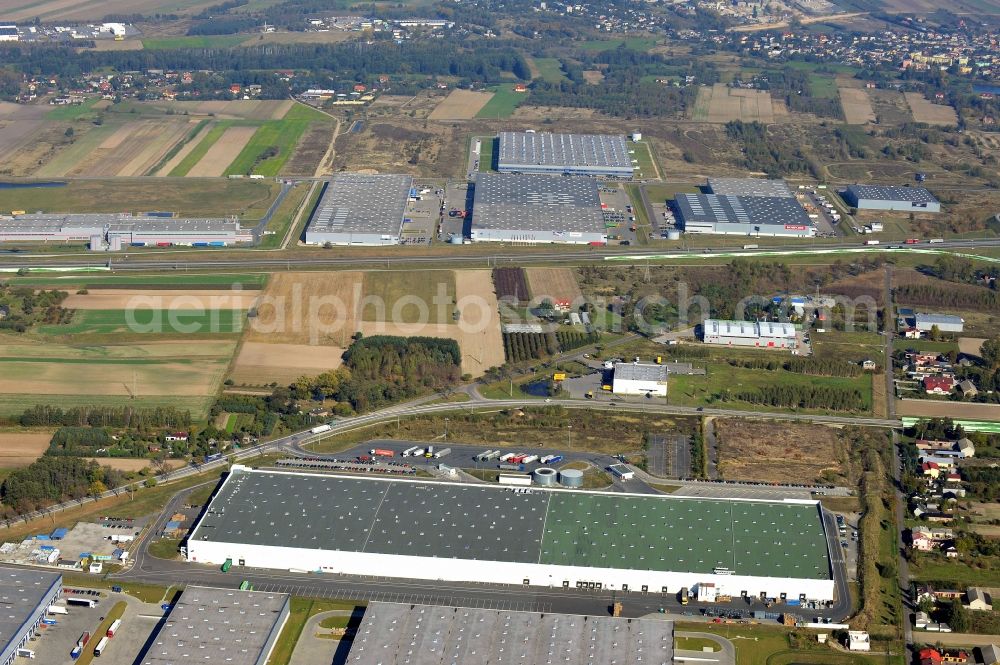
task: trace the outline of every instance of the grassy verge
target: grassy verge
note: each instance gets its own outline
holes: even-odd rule
[[[627,192],[631,201],[637,225],[636,238],[640,244],[648,244],[652,231],[652,226],[646,208],[643,204],[639,185],[631,184],[625,186]]]
[[[148,547],[148,552],[153,556],[162,559],[176,559],[179,553],[180,539],[164,538],[150,543]]]
[[[650,487],[664,493],[671,494],[682,488],[678,485],[655,483],[648,483]]]
[[[707,638],[693,637],[675,637],[675,649],[689,650],[701,652],[707,649],[713,652],[720,650],[718,643],[713,640]]]
[[[292,223],[310,191],[311,187],[308,183],[299,183],[290,191],[271,219],[266,230],[267,232],[260,244],[260,248],[265,249],[279,248],[284,240]]]
[[[226,48],[234,47],[246,40],[246,35],[212,35],[208,36],[181,36],[157,38],[143,38],[142,42],[144,50],[164,50],[185,49]]]
[[[358,607],[357,603],[346,601],[335,601],[293,597],[290,601],[290,609],[289,616],[276,642],[268,661],[268,665],[287,665],[290,661],[296,644],[300,638],[309,618],[319,613],[332,610],[353,610]]]
[[[494,162],[496,150],[497,139],[493,137],[481,137],[479,167],[479,172],[488,172],[493,171],[495,166]]]
[[[71,588],[96,588],[110,590],[114,586],[121,586],[123,592],[143,602],[150,603],[159,603],[166,599],[172,587],[132,582],[123,582],[113,579],[97,577],[83,573],[65,572],[63,576],[64,585]]]

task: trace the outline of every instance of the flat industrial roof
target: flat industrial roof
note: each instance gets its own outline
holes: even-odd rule
[[[0,230],[5,231],[35,232],[86,229],[102,230],[106,228],[113,232],[161,232],[166,231],[189,232],[211,232],[223,230],[240,230],[240,223],[234,218],[200,218],[135,216],[118,213],[80,213],[54,214],[48,213],[17,215],[11,218],[0,218]]]
[[[501,486],[321,475],[317,474],[237,469],[222,487],[191,536],[193,540],[457,559],[699,573],[712,573],[722,567],[738,575],[829,579],[829,563],[823,526],[817,504],[592,493],[571,490],[514,492]]]
[[[667,381],[667,368],[661,365],[655,364],[628,363],[620,362],[614,365],[614,379],[642,381]]]
[[[561,134],[528,132],[499,132],[498,166],[512,168],[519,166],[574,167],[604,167],[632,169],[633,164],[629,155],[625,137],[620,135]]]
[[[706,319],[703,324],[705,335],[718,335],[730,337],[755,338],[762,336],[793,338],[797,335],[793,324],[780,322],[757,322],[737,320],[728,320]]]
[[[140,662],[144,665],[183,665],[196,662],[225,663],[229,665],[256,665],[274,632],[284,620],[283,613],[289,601],[288,594],[191,586],[187,586],[170,610]]]
[[[558,662],[562,665],[669,665],[673,661],[674,622],[652,619],[630,619],[605,616],[588,616],[488,609],[372,602],[368,605],[346,661],[350,665],[439,665],[443,664],[488,665],[520,663],[534,665]]]
[[[326,188],[309,223],[308,231],[315,233],[343,233],[378,234],[399,236],[413,179],[410,175],[374,175],[343,173],[335,175]]]
[[[62,575],[58,573],[42,572],[28,568],[0,566],[0,620],[0,651],[14,638],[21,636],[20,630],[51,591],[54,586],[61,583]]]
[[[795,198],[764,196],[735,196],[681,193],[676,195],[675,201],[684,223],[724,223],[769,226],[776,225],[813,226],[812,220]]]
[[[848,186],[848,191],[852,192],[857,199],[896,201],[915,203],[938,203],[937,199],[926,189],[921,187],[888,186],[878,185],[863,185],[855,184]]]
[[[959,316],[929,313],[918,313],[914,315],[915,323],[936,324],[934,323],[955,324],[960,324],[964,323],[964,319]]]
[[[776,197],[794,198],[794,194],[783,180],[778,179],[732,178],[708,178],[708,186],[712,193],[718,195]]]
[[[495,174],[483,173],[478,175],[475,184],[472,224],[474,228],[527,231],[531,230],[590,233],[601,233],[605,232],[598,184],[594,179],[530,174]]]

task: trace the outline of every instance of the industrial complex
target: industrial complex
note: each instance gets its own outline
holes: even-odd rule
[[[28,568],[18,568],[0,565],[0,598],[4,610],[0,614],[0,665],[11,665],[17,656],[21,655],[33,658],[33,652],[29,649],[24,653],[19,654],[19,650],[23,651],[44,617],[49,607],[62,593],[62,575],[58,573],[41,572]]]
[[[369,604],[345,662],[351,665],[438,665],[444,663],[459,663],[463,665],[490,665],[497,663],[584,665],[667,665],[673,661],[674,626],[672,622],[653,619],[632,619],[472,608],[374,602]]]
[[[483,174],[478,175],[475,185],[471,231],[471,240],[479,242],[605,244],[608,238],[601,210],[601,203],[598,183],[592,179],[555,177],[547,175]]]
[[[785,349],[795,349],[798,345],[794,324],[775,322],[760,322],[708,319],[703,322],[703,341],[710,344]]]
[[[235,464],[188,539],[187,557],[189,561],[277,569],[293,565],[302,569],[345,574],[394,574],[411,578],[571,588],[586,585],[612,590],[669,592],[709,583],[724,594],[833,600],[835,587],[827,532],[819,503],[805,500],[759,501],[600,493],[561,488],[521,488],[388,478],[364,478],[254,469]]]
[[[289,615],[289,595],[279,593],[187,586],[172,607],[137,665],[174,665],[197,662],[226,663],[232,665],[265,665],[279,635]]]
[[[927,189],[920,187],[886,186],[878,185],[861,185],[855,184],[850,186],[841,194],[847,204],[859,210],[872,210],[937,213],[941,210],[940,203]]]
[[[783,180],[777,179],[733,178],[718,177],[720,178],[708,178],[708,189],[710,193],[721,196],[794,198],[794,194]]]
[[[812,237],[816,235],[816,227],[806,211],[794,197],[776,196],[745,196],[680,193],[675,197],[675,209],[679,223],[686,233],[703,234],[741,235],[759,237],[777,236],[786,237]]]
[[[400,244],[407,203],[414,179],[407,175],[374,175],[342,173],[336,175],[325,187],[324,192],[306,229],[305,242],[311,245],[361,245],[368,246]]]
[[[0,217],[0,242],[49,242],[60,243],[86,241],[92,251],[117,251],[128,247],[165,246],[187,246],[216,247],[253,242],[252,230],[242,228],[236,218],[182,218],[155,216],[135,216],[125,213],[114,214],[19,214],[8,217]]]
[[[558,175],[564,174],[631,178],[635,167],[629,153],[625,136],[538,133],[530,132],[501,132],[498,137],[499,147],[497,162],[497,170],[503,173],[528,173]]]
[[[664,398],[667,394],[667,379],[668,369],[664,365],[645,363],[628,363],[620,362],[614,364],[612,388],[613,394],[657,396]]]

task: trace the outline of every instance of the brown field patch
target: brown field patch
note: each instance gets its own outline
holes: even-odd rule
[[[187,177],[213,177],[222,176],[228,167],[236,158],[257,131],[257,127],[228,127],[198,162],[187,173]]]
[[[896,400],[896,412],[898,416],[934,418],[934,417],[973,420],[1000,421],[1000,405],[914,399]]]
[[[935,125],[957,125],[958,119],[954,108],[948,105],[933,103],[925,98],[921,92],[905,92],[904,96],[915,121]]]
[[[248,324],[247,341],[298,345],[347,346],[351,335],[357,331],[358,305],[363,289],[364,272],[275,273],[270,279],[254,319]]]
[[[991,538],[1000,538],[1000,526],[972,524],[967,528],[983,536]]]
[[[486,92],[455,89],[442,101],[438,104],[428,117],[432,120],[454,120],[475,118],[477,114],[489,101],[493,96],[493,92]]]
[[[18,468],[30,465],[47,450],[53,432],[24,431],[22,432],[0,432],[0,468]]]
[[[255,291],[205,290],[115,290],[97,290],[84,294],[71,294],[63,303],[63,307],[69,309],[92,310],[120,310],[134,305],[145,309],[163,309],[188,311],[201,309],[208,310],[234,309],[249,310],[260,293]]]
[[[602,82],[605,78],[603,73],[599,70],[585,70],[582,72],[584,80],[588,83],[592,85],[596,85]]]
[[[979,356],[982,345],[986,340],[982,338],[976,338],[962,337],[957,340],[959,349],[960,352],[967,355]]]
[[[383,107],[398,108],[406,105],[414,99],[414,96],[402,95],[387,95],[380,95],[370,106],[373,108]]]
[[[794,483],[830,482],[832,473],[838,480],[843,477],[848,450],[837,430],[823,426],[736,419],[717,419],[714,424],[718,445],[718,469],[721,476],[728,480],[746,480],[763,482]]]
[[[69,363],[9,362],[4,364],[5,374],[0,379],[0,393],[9,394],[52,395],[78,394],[91,396],[106,395],[128,396],[131,390],[137,389],[139,396],[208,395],[214,392],[221,372],[226,366],[226,361],[204,362],[196,366],[184,359],[145,365],[133,365],[97,362],[84,364]]]
[[[217,119],[238,119],[271,120],[283,118],[294,103],[290,100],[239,100],[181,101],[159,100],[139,103],[165,112],[171,109],[174,113],[192,116],[205,116],[212,115]]]
[[[107,176],[129,176],[140,175],[153,166],[172,145],[181,139],[189,130],[188,121],[162,120],[143,120],[134,122],[128,122],[116,129],[68,171],[66,175]]]
[[[839,87],[839,93],[841,104],[847,124],[864,124],[875,121],[875,114],[865,89],[849,87]]]
[[[173,169],[177,167],[198,145],[212,129],[211,122],[205,126],[193,137],[170,159],[153,175],[160,176],[168,176]]]
[[[98,0],[90,2],[81,2],[77,0],[44,0],[33,2],[26,0],[0,0],[0,14],[9,22],[26,22],[37,17],[46,21],[69,20],[88,20],[99,21],[110,15],[134,15],[158,13],[170,13],[185,14],[196,13],[202,9],[213,4],[214,0]]]
[[[96,462],[103,466],[107,466],[113,469],[125,472],[137,472],[152,466],[152,460],[141,458],[126,458],[92,457],[86,459]],[[184,460],[174,459],[169,459],[165,461],[165,466],[171,470],[176,469],[185,465]]]
[[[105,52],[112,51],[130,51],[143,50],[144,47],[141,39],[127,39],[119,41],[112,39],[103,39],[99,40],[94,40],[94,48],[78,49],[82,51],[88,50]]]
[[[698,99],[694,107],[693,119],[710,123],[723,124],[737,119],[746,122],[757,121],[767,123],[773,122],[775,113],[769,91],[739,88],[732,88],[720,83],[708,88],[704,87],[699,90]]]
[[[336,369],[341,366],[343,349],[337,346],[313,346],[305,344],[295,344],[244,342],[229,378],[239,385],[265,385],[275,382],[279,384],[290,384],[303,375],[315,375],[325,371]]]
[[[291,176],[304,176],[311,177],[315,175],[334,138],[334,134],[337,127],[336,123],[315,122],[310,124],[299,140],[292,153],[282,170],[282,175]]]
[[[567,301],[572,302],[583,296],[574,272],[567,268],[525,268],[529,289],[532,299],[540,299],[549,298],[555,301]]]

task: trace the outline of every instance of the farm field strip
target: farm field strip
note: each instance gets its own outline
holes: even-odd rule
[[[229,166],[245,148],[258,130],[254,127],[242,126],[227,126],[200,158],[185,175],[192,177],[214,177],[226,174]]]
[[[915,121],[935,125],[958,125],[957,115],[953,107],[943,104],[936,104],[926,99],[921,92],[905,92],[904,96]]]
[[[147,309],[186,310],[212,309],[248,310],[260,294],[252,291],[216,290],[171,290],[147,289],[125,290],[97,290],[84,294],[74,294],[67,297],[62,304],[63,308],[79,310],[116,310],[132,307]]]
[[[73,144],[57,153],[52,159],[35,171],[35,177],[56,177],[65,176],[102,144],[102,142],[114,133],[116,129],[110,122],[98,127],[91,127],[81,136],[75,139]]]
[[[289,383],[304,375],[314,375],[339,368],[342,363],[343,348],[338,346],[320,346],[304,344],[261,343],[248,341],[243,343],[230,376],[237,385],[266,385],[272,382]]]
[[[221,175],[242,174],[251,173],[268,176],[277,176],[290,157],[296,145],[312,119],[300,116],[299,106],[295,106],[287,113],[285,118],[278,121],[266,121],[257,130],[242,146],[242,149]],[[278,150],[275,155],[262,159],[262,155],[269,147]]]
[[[871,102],[865,89],[840,87],[839,92],[841,104],[847,124],[864,124],[872,122],[876,119],[876,115],[872,106]]]
[[[493,98],[494,94],[489,92],[462,90],[464,89],[455,89],[437,105],[427,118],[431,120],[461,120],[475,118],[487,103]]]
[[[52,436],[52,432],[40,432],[36,430],[18,432],[0,432],[0,468],[6,469],[17,468],[27,466],[33,462],[47,450]]]
[[[154,334],[159,335],[222,334],[240,333],[244,327],[245,311],[240,309],[231,310],[227,309],[207,310],[201,308],[165,310],[161,309],[109,310],[99,310],[95,309],[77,310],[69,324],[38,326],[38,334],[55,336],[68,335]]]
[[[184,141],[175,154],[168,159],[161,165],[150,175],[163,176],[171,175],[171,172],[181,164],[194,149],[199,146],[204,139],[213,128],[210,123],[206,123],[191,136]]]
[[[512,84],[508,83],[491,88],[493,96],[479,111],[475,117],[478,118],[500,118],[510,117],[519,105],[527,99],[530,93],[518,93],[513,91]]]

